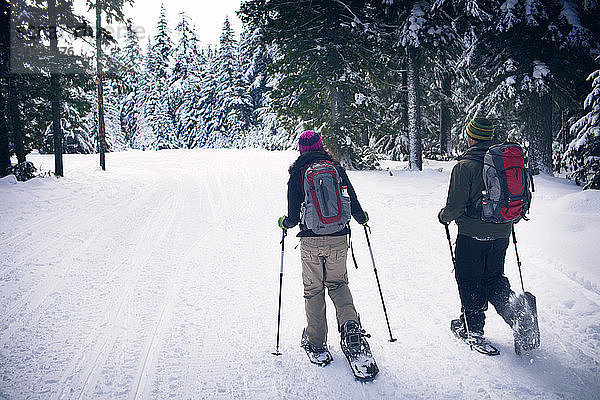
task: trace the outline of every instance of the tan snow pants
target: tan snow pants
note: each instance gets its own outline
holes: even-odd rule
[[[306,333],[311,344],[321,348],[327,339],[327,330],[325,292],[325,288],[329,289],[328,293],[336,309],[338,329],[348,320],[357,320],[357,315],[349,288],[346,265],[347,251],[347,241],[346,236],[323,236],[319,237],[301,237],[301,251],[302,273],[304,288],[305,307],[307,319]]]

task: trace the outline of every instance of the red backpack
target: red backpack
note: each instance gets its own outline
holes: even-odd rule
[[[506,142],[489,147],[482,159],[475,156],[467,158],[483,162],[483,178],[485,189],[476,207],[481,209],[480,217],[483,221],[491,223],[500,223],[517,222],[521,219],[527,220],[526,214],[528,213],[532,201],[533,180],[531,174],[524,164],[524,153],[522,148],[518,143]]]

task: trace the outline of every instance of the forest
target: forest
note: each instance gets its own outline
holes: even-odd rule
[[[29,152],[55,153],[56,175],[62,175],[62,154],[144,150],[251,147],[278,150],[295,148],[299,134],[307,128],[320,132],[328,149],[349,169],[376,169],[379,159],[406,160],[410,169],[421,170],[425,159],[450,160],[466,148],[463,132],[465,124],[476,115],[494,120],[497,139],[521,142],[527,151],[528,165],[532,172],[565,176],[585,188],[600,189],[600,2],[593,0],[252,0],[242,1],[238,15],[244,26],[236,33],[226,18],[217,47],[200,42],[192,20],[182,11],[176,21],[167,21],[165,3],[157,12],[154,34],[143,43],[136,32],[134,20],[123,13],[124,6],[134,0],[85,0],[89,10],[96,15],[96,24],[75,13],[72,0],[1,0],[0,8],[0,176],[23,169]],[[122,23],[126,28],[120,38],[98,25]],[[33,31],[36,25],[49,27],[19,42],[14,33]],[[78,53],[75,43],[84,39],[95,51]],[[60,54],[59,48],[75,49],[70,55]]]

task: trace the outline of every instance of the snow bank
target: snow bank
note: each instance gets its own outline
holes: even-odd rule
[[[15,175],[7,175],[7,176],[0,178],[0,185],[2,186],[18,184],[16,183],[18,182]]]
[[[554,205],[556,212],[585,215],[600,215],[600,190],[586,190],[584,191],[578,192],[567,195],[558,199]]]

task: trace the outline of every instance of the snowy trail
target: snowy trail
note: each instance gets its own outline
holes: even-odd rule
[[[558,178],[538,178],[531,222],[516,226],[526,288],[537,295],[543,347],[528,357],[514,355],[510,330],[492,310],[487,313],[486,334],[503,352],[499,357],[486,357],[465,348],[449,331],[449,320],[457,316],[459,304],[445,233],[435,217],[444,200],[452,164],[431,162],[421,174],[404,170],[402,163],[385,163],[394,171],[349,172],[361,202],[371,216],[371,241],[395,341],[391,344],[362,227],[353,224],[353,239],[359,270],[348,263],[351,291],[382,373],[373,383],[363,384],[354,381],[339,347],[332,304],[328,301],[329,341],[335,361],[325,369],[310,365],[299,345],[304,316],[297,230],[292,230],[286,240],[280,358],[271,355],[275,345],[280,241],[276,220],[284,211],[287,168],[297,153],[284,152],[211,150],[193,151],[132,152],[108,154],[106,173],[98,170],[95,156],[65,156],[66,179],[44,178],[14,185],[0,180],[0,200],[4,206],[0,220],[0,399],[42,398],[57,399],[117,398],[122,399],[170,398],[183,399],[360,399],[435,398],[596,399],[600,390],[600,250],[593,241],[600,236],[600,192],[582,191]],[[512,244],[507,253],[506,272],[515,291],[520,288]],[[54,161],[49,156],[31,156],[35,164],[49,169]]]

